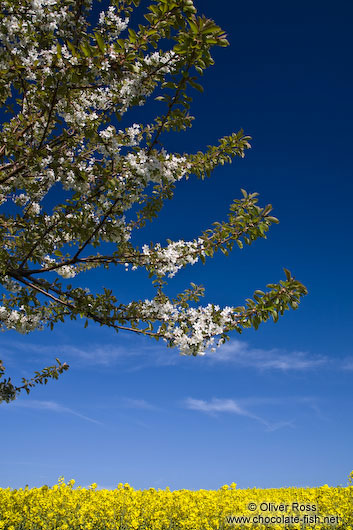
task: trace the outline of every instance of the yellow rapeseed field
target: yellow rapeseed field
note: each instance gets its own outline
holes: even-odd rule
[[[59,483],[51,488],[44,486],[40,488],[0,489],[0,530],[181,530],[202,530],[245,529],[304,529],[308,530],[331,529],[353,530],[353,498],[352,471],[348,487],[330,487],[326,485],[319,488],[237,489],[236,484],[226,485],[216,491],[202,490],[197,491],[183,490],[172,491],[155,489],[135,490],[127,484],[119,484],[115,490],[97,490],[97,485],[93,484],[88,488],[74,488],[74,479],[65,484],[63,477],[59,479]],[[236,519],[242,516],[249,519]]]

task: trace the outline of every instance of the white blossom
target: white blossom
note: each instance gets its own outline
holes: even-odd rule
[[[75,276],[76,276],[77,273],[75,267],[67,265],[65,265],[56,269],[55,269],[57,273],[58,274],[64,278],[71,278]]]
[[[41,209],[40,205],[36,202],[32,202],[28,208],[27,213],[30,215],[37,215],[40,213]]]
[[[204,241],[201,237],[196,240],[187,242],[181,240],[171,243],[163,249],[158,242],[152,249],[145,244],[142,248],[142,255],[147,258],[147,263],[149,264],[154,261],[156,264],[156,272],[162,276],[166,274],[171,278],[182,268],[189,264],[193,265],[198,262],[201,255],[205,255],[204,248]]]

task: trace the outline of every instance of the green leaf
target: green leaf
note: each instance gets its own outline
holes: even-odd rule
[[[193,21],[189,19],[188,21],[190,26],[190,28],[192,32],[192,33],[197,34],[199,30],[197,24]]]
[[[67,46],[74,56],[77,56],[77,51],[75,47],[71,42],[67,41],[66,44]]]
[[[133,43],[135,43],[137,39],[136,33],[133,29],[129,28],[128,27],[128,32],[130,37],[130,41]]]
[[[202,86],[203,85],[201,85],[190,79],[189,80],[189,84],[194,88],[200,92],[202,93],[204,90]]]
[[[91,49],[87,43],[82,43],[80,47],[86,57],[91,57],[93,54]]]
[[[284,268],[283,270],[284,270],[286,277],[288,281],[292,278],[290,271],[288,269]]]
[[[95,32],[94,31],[94,35],[97,42],[98,46],[102,53],[105,53],[105,43],[102,37],[99,33]]]

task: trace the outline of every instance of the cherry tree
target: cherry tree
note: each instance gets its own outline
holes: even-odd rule
[[[158,242],[138,247],[132,243],[134,233],[158,215],[166,199],[171,199],[178,183],[193,174],[204,180],[217,167],[245,155],[250,139],[242,130],[220,139],[218,145],[209,147],[206,151],[188,154],[167,152],[162,143],[163,135],[169,131],[183,131],[192,126],[190,90],[203,90],[198,78],[212,64],[211,47],[229,45],[224,31],[211,20],[197,14],[192,0],[157,0],[145,10],[144,24],[134,25],[134,10],[139,7],[139,0],[111,0],[107,9],[99,13],[89,0],[3,0],[0,18],[0,98],[2,103],[0,142],[0,279],[2,286],[0,313],[0,330],[14,329],[23,334],[78,316],[120,331],[124,330],[166,341],[168,346],[179,348],[181,354],[198,355],[225,342],[231,332],[257,326],[270,318],[276,321],[286,309],[296,308],[307,289],[285,269],[285,280],[269,285],[266,292],[257,290],[244,306],[221,308],[215,304],[199,305],[204,289],[195,283],[172,299],[166,292],[167,278],[172,278],[179,270],[200,260],[204,262],[218,251],[228,254],[236,243],[239,248],[265,236],[271,224],[278,221],[271,215],[271,206],[259,207],[256,193],[248,194],[243,190],[241,197],[233,201],[226,221],[216,223],[194,240]],[[93,268],[122,267],[133,278],[134,269],[145,268],[155,288],[155,296],[148,300],[133,300],[123,304],[107,287],[101,294],[92,294],[87,287],[72,286],[69,279]],[[4,377],[5,369],[0,361],[0,400],[11,401],[21,391],[56,377],[69,367],[57,360],[57,364],[35,373],[34,377],[17,386]],[[133,123],[129,117],[129,109],[147,104],[151,99],[160,101],[162,112],[150,123]],[[102,243],[110,243],[111,253],[99,253]]]

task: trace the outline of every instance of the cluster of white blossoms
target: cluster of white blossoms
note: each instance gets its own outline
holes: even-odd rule
[[[142,255],[147,258],[144,262],[145,264],[154,266],[157,274],[163,276],[167,274],[171,278],[182,268],[189,264],[193,265],[198,261],[201,255],[205,256],[204,245],[204,241],[201,237],[196,240],[190,241],[185,241],[181,240],[172,242],[162,249],[161,244],[158,243],[151,248],[146,245],[142,247]]]
[[[58,274],[64,278],[66,278],[66,279],[75,277],[77,273],[76,268],[73,266],[65,265],[56,269],[57,274]]]
[[[40,67],[40,75],[46,74],[50,76],[53,58],[57,56],[57,48],[56,44],[51,44],[47,47],[42,47],[38,40],[32,38],[33,27],[37,27],[43,33],[49,33],[57,32],[61,37],[61,30],[65,27],[65,35],[67,36],[73,33],[73,15],[65,7],[61,7],[57,0],[33,0],[19,9],[14,5],[8,8],[9,12],[0,25],[0,41],[4,46],[5,52],[18,60],[25,69],[27,80],[37,80],[38,70],[33,68],[34,63]],[[3,51],[0,56],[0,67],[6,67],[8,62]]]
[[[126,225],[126,221],[124,216],[120,218],[115,218],[117,217],[107,219],[107,221],[100,232],[100,240],[115,243],[120,243],[128,241],[131,237],[131,228]]]
[[[129,153],[125,156],[125,160],[131,173],[135,176],[140,178],[146,185],[151,182],[156,183],[172,183],[180,180],[187,175],[191,167],[186,158],[182,156],[173,154],[167,154],[163,148],[158,154],[149,154],[147,149],[142,149],[135,153]]]
[[[114,106],[122,117],[133,104],[141,106],[145,103],[146,99],[155,89],[156,83],[151,81],[145,65],[154,70],[161,76],[173,72],[178,57],[172,52],[161,53],[157,52],[145,57],[142,62],[136,61],[134,65],[134,71],[125,71],[121,78],[117,79],[111,76],[111,65],[117,57],[117,53],[112,46],[108,51],[108,56],[101,60],[100,68],[97,72],[101,77],[106,86],[98,87],[93,90],[84,90],[79,93],[75,94],[75,99],[68,105],[64,102],[58,102],[58,112],[69,126],[81,128],[96,122],[102,112],[112,111]],[[63,59],[71,64],[77,64],[77,59],[64,44],[61,51]]]
[[[124,130],[116,130],[115,126],[110,125],[99,132],[99,136],[103,139],[104,143],[98,147],[99,152],[106,156],[109,156],[115,160],[119,160],[121,147],[137,147],[142,139],[141,125],[135,123]]]
[[[144,105],[146,98],[153,92],[153,88],[148,86],[146,82],[147,72],[141,69],[140,64],[135,64],[135,72],[131,72],[127,73],[124,79],[120,84],[118,94],[120,107],[118,108],[121,115],[125,114],[131,106],[133,102],[140,106]]]
[[[7,329],[13,329],[24,334],[37,329],[41,330],[43,328],[43,324],[45,320],[45,308],[40,308],[30,307],[22,305],[17,309],[0,305],[0,331],[4,331]],[[7,275],[2,278],[2,286],[9,292],[13,293],[14,296],[24,290],[22,286]]]
[[[43,24],[43,30],[49,31],[53,31],[59,29],[68,17],[67,13],[65,8],[57,9],[52,9],[58,6],[57,0],[32,0],[30,4],[30,8],[28,14],[31,18],[32,22],[37,23]]]
[[[41,312],[29,314],[27,310],[22,305],[19,310],[9,309],[4,306],[0,306],[0,330],[4,331],[7,329],[14,329],[19,332],[25,334],[31,331],[38,329],[42,329],[43,320],[43,316]]]
[[[63,265],[65,266],[58,267],[58,262],[53,258],[48,255],[45,255],[42,261],[42,268],[48,268],[55,267],[54,271],[59,275],[66,279],[75,277],[77,273],[77,268],[73,266],[67,265]]]
[[[117,78],[112,71],[112,65],[119,55],[112,43],[128,25],[129,19],[122,20],[116,13],[116,7],[110,6],[106,12],[101,13],[98,26],[105,31],[111,40],[101,61],[99,67],[95,66],[91,57],[87,59],[92,71],[104,86],[98,87],[93,90],[84,90],[76,92],[69,105],[63,101],[57,101],[56,110],[69,127],[83,128],[97,121],[102,112],[118,110],[121,116],[129,109],[132,104],[143,105],[147,96],[155,89],[156,83],[153,79],[156,75],[160,78],[173,71],[178,58],[173,51],[155,52],[135,61],[133,72],[127,69]],[[80,59],[64,42],[60,46],[60,54],[58,55],[57,41],[50,38],[45,46],[32,37],[33,25],[39,24],[41,31],[52,33],[69,40],[74,37],[73,26],[75,22],[74,12],[64,8],[55,0],[36,1],[31,4],[29,10],[17,13],[15,9],[0,24],[0,41],[4,46],[0,53],[0,68],[6,70],[9,51],[24,68],[26,80],[43,82],[43,76],[52,76],[53,67],[61,69],[77,65]],[[28,89],[24,106],[33,107],[32,99],[36,94]],[[150,71],[156,74],[151,76]]]
[[[32,216],[37,216],[42,210],[41,202],[55,183],[61,180],[64,187],[67,176],[67,172],[63,170],[61,172],[60,164],[55,171],[49,166],[53,162],[53,158],[50,153],[50,147],[46,146],[46,150],[48,155],[43,157],[37,164],[37,166],[35,178],[37,182],[37,186],[31,190],[26,190],[26,193],[19,193],[19,190],[25,188],[26,184],[26,180],[19,181],[18,189],[14,189],[14,194],[9,194],[7,184],[0,185],[0,203],[8,200],[12,201],[15,205],[26,209],[26,214]],[[67,158],[62,157],[57,161],[67,163]],[[3,199],[1,202],[1,195]],[[23,136],[27,139],[26,135]]]
[[[169,73],[173,71],[175,64],[178,59],[177,54],[172,50],[162,53],[157,51],[149,55],[146,55],[143,60],[145,65],[152,66],[158,69],[158,73]]]
[[[154,299],[150,300],[146,299],[144,302],[139,305],[139,312],[142,318],[153,318],[160,321],[167,322],[170,320],[176,321],[178,317],[179,313],[178,308],[169,301],[161,302]]]
[[[27,204],[30,199],[31,198],[27,195],[23,193],[21,193],[21,194],[13,196],[13,201],[16,205],[21,206],[23,206]]]
[[[136,146],[140,143],[141,139],[141,128],[139,124],[134,123],[134,124],[126,129],[125,133],[127,137],[128,141],[124,143],[125,146],[134,147]],[[124,131],[119,130],[117,134],[124,134]]]
[[[45,32],[53,32],[61,28],[68,19],[70,15],[65,7],[60,8],[57,0],[32,0],[32,2],[28,2],[27,6],[23,6],[23,10],[19,10],[14,4],[6,20],[7,34],[7,41],[10,45],[13,39],[24,35],[31,30],[31,25],[39,23]]]
[[[141,63],[136,61],[133,72],[127,72],[125,77],[121,84],[119,92],[119,98],[121,106],[119,111],[122,116],[128,110],[132,103],[136,104],[140,106],[144,105],[146,98],[151,95],[155,87],[155,83],[146,83],[150,76],[149,72],[146,70],[146,66],[160,76],[172,73],[175,69],[179,57],[172,51],[168,51],[163,53],[159,52],[155,52],[150,55],[146,55]]]
[[[41,209],[40,205],[36,202],[32,202],[27,209],[26,212],[28,215],[33,216],[39,215]]]
[[[59,114],[65,121],[68,126],[77,128],[79,129],[88,126],[97,121],[101,113],[109,109],[114,93],[114,87],[104,87],[89,91],[83,91],[79,94],[77,94],[75,98],[69,105],[64,101],[57,103],[57,110]]]
[[[57,265],[57,261],[53,258],[48,255],[47,255],[43,257],[42,262],[42,268],[46,268],[48,267]]]
[[[108,10],[101,12],[99,16],[99,24],[103,30],[107,31],[109,42],[113,42],[119,37],[120,33],[126,29],[129,22],[129,18],[122,19],[116,12],[116,6],[109,6]]]
[[[2,277],[2,282],[4,289],[5,287],[8,292],[16,293],[19,292],[20,288],[19,284],[7,275],[6,275]]]
[[[195,354],[200,355],[204,355],[207,349],[215,350],[212,346],[219,346],[225,342],[222,336],[216,343],[214,337],[221,335],[226,328],[231,328],[237,321],[238,315],[233,308],[227,306],[221,310],[219,306],[210,304],[204,307],[200,306],[196,308],[191,307],[185,308],[173,304],[169,301],[161,302],[155,300],[146,300],[140,304],[139,309],[141,315],[146,319],[158,320],[167,324],[167,329],[164,333],[164,339],[180,349],[181,353],[185,355]],[[157,329],[158,334],[161,328]]]

